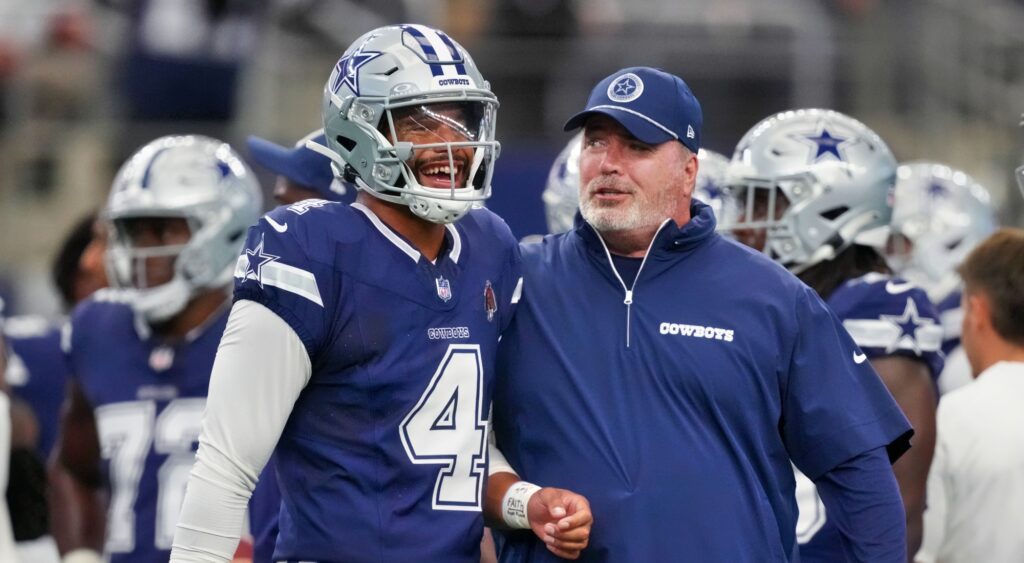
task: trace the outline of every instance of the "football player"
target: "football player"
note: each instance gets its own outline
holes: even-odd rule
[[[15,409],[30,422],[33,431],[16,440],[12,451],[8,499],[20,560],[42,562],[59,560],[57,547],[49,533],[45,464],[56,438],[61,403],[68,374],[68,368],[60,349],[60,325],[38,316],[25,315],[6,319],[3,326],[8,345],[7,382],[11,386]],[[103,237],[94,214],[89,214],[74,226],[64,242],[53,264],[53,279],[67,309],[107,284],[102,262]]]
[[[171,561],[228,561],[237,543],[245,507],[257,476],[273,450],[283,499],[274,560],[353,561],[479,561],[483,523],[481,513],[487,464],[488,411],[498,336],[511,319],[521,284],[518,247],[507,226],[489,211],[473,207],[487,198],[499,144],[493,139],[497,100],[466,51],[443,32],[419,24],[377,28],[355,41],[340,59],[325,86],[323,112],[327,146],[317,149],[332,159],[335,175],[356,183],[360,190],[352,206],[316,198],[276,209],[252,227],[235,272],[235,302],[212,374],[208,409],[174,544]],[[539,505],[552,501],[540,524],[561,520],[563,491],[548,488],[533,497]]]
[[[51,462],[53,531],[65,561],[86,562],[104,559],[114,562],[166,562],[197,439],[214,356],[226,322],[230,299],[230,282],[247,227],[258,218],[263,198],[253,173],[228,144],[210,138],[189,135],[162,137],[142,147],[119,169],[102,215],[110,236],[105,255],[110,280],[117,289],[102,289],[75,308],[62,339],[72,373],[55,454]]]
[[[899,166],[894,199],[891,236],[886,248],[887,261],[898,275],[921,286],[937,306],[941,317],[944,334],[942,349],[946,357],[946,363],[938,379],[939,393],[944,394],[972,381],[970,366],[960,344],[962,283],[956,269],[971,250],[995,230],[997,223],[988,191],[964,172],[934,162],[911,162]]]
[[[573,228],[574,217],[579,207],[579,159],[583,137],[581,133],[572,137],[569,142],[556,158],[549,172],[547,182],[542,196],[550,235],[565,232]],[[693,197],[710,205],[714,211],[720,229],[734,217],[738,211],[735,202],[729,193],[723,189],[725,174],[729,161],[727,157],[711,150],[700,148],[697,155],[699,166]]]
[[[882,254],[888,236],[897,163],[883,139],[860,122],[834,111],[809,109],[777,113],[754,126],[740,141],[731,160],[727,182],[743,209],[730,228],[741,242],[764,252],[797,275],[827,302],[861,349],[852,359],[859,364],[868,358],[914,427],[914,445],[894,466],[907,516],[908,554],[914,554],[920,542],[926,478],[934,446],[936,395],[933,381],[943,367],[942,330],[937,311],[923,289],[911,282],[893,276]],[[800,513],[797,532],[803,561],[843,561],[840,523],[829,520],[814,487],[830,486],[798,476],[797,494]]]

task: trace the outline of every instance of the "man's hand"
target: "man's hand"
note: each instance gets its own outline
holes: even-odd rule
[[[581,495],[564,489],[544,487],[530,497],[527,507],[527,513],[531,528],[534,532],[546,545],[548,550],[560,557],[567,559],[577,559],[582,551],[588,544],[593,519],[587,499]]]

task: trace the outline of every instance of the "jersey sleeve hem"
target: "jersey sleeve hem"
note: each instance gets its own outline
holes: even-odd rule
[[[309,357],[313,358],[315,349],[314,340],[311,334],[295,314],[286,307],[272,299],[268,299],[266,295],[257,291],[245,289],[236,289],[233,300],[235,302],[242,300],[248,300],[261,304],[274,313],[288,324],[295,332],[303,344]]]
[[[854,457],[879,447],[885,447],[891,463],[895,461],[910,448],[910,439],[914,432],[899,409],[895,408],[887,411],[881,416],[873,420],[845,427],[830,433],[816,441],[801,457],[813,461],[798,464],[799,469],[812,481],[841,464]]]

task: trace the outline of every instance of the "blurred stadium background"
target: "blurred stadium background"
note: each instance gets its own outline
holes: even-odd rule
[[[228,140],[244,153],[244,139],[252,133],[288,145],[318,126],[322,86],[345,45],[376,25],[414,21],[442,28],[470,50],[501,102],[497,135],[503,146],[490,207],[504,216],[518,237],[545,230],[540,195],[549,165],[569,137],[560,131],[563,120],[583,105],[592,84],[619,67],[640,64],[662,67],[685,78],[704,106],[706,147],[728,154],[747,128],[772,112],[795,107],[829,107],[859,118],[885,138],[901,161],[930,158],[967,171],[991,191],[1002,224],[1024,225],[1024,203],[1013,180],[1013,170],[1022,161],[1024,133],[1017,127],[1024,104],[1024,6],[1020,0],[900,0],[714,0],[251,0],[0,0],[0,293],[9,301],[8,313],[59,314],[48,271],[57,246],[77,219],[101,206],[115,171],[124,157],[149,139],[168,133],[205,133]],[[263,175],[268,194],[273,178]]]

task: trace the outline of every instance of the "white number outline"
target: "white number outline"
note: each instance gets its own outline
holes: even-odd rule
[[[157,470],[158,488],[154,527],[154,546],[158,549],[170,549],[189,473],[194,461],[195,452],[192,447],[198,438],[206,398],[183,398],[171,401],[157,417],[155,401],[128,401],[104,405],[96,409],[97,431],[100,437],[102,457],[110,461],[111,494],[107,517],[107,536],[104,550],[109,553],[129,553],[135,551],[136,523],[135,505],[146,459],[151,449],[168,457]]]
[[[432,497],[432,509],[437,510],[464,511],[481,511],[482,491],[487,454],[487,438],[490,422],[484,418],[483,391],[484,380],[480,346],[473,344],[451,344],[430,381],[414,407],[409,412],[400,424],[400,435],[402,444],[410,461],[415,464],[427,464],[442,465],[438,472]],[[457,402],[452,409],[452,426],[443,430],[457,430],[459,435],[452,453],[417,453],[416,442],[410,432],[410,426],[421,423],[417,419],[424,417],[433,421],[430,426],[435,427],[440,416],[447,412],[453,398],[457,401],[463,396],[462,390],[465,385],[472,385],[472,429],[459,428],[459,421],[467,415],[465,405],[460,409]],[[454,385],[456,394],[445,398],[444,407],[439,411],[424,411],[431,397],[443,382],[450,386],[452,377],[456,378]],[[473,479],[473,498],[454,499],[442,498],[443,489],[461,490],[457,485],[445,486],[452,483],[452,479]],[[464,449],[472,452],[467,475],[455,475],[460,466],[459,457]],[[469,374],[462,370],[462,364],[452,362],[460,356],[469,356],[474,365],[473,373]],[[428,442],[432,448],[437,449],[438,440]],[[443,429],[430,428],[428,432],[440,431]],[[480,434],[475,442],[471,434]]]

